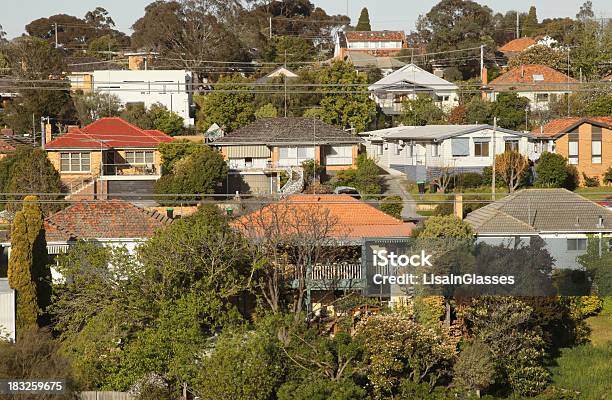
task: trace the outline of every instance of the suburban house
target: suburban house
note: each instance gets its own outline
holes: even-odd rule
[[[494,126],[483,125],[446,125],[402,126],[366,132],[359,135],[366,139],[365,146],[369,157],[374,159],[380,167],[392,173],[405,173],[411,180],[427,182],[443,173],[480,172],[485,168],[492,165],[495,154],[500,154],[507,150],[515,150],[532,160],[539,158],[540,148],[532,139],[532,134],[514,131],[497,127],[493,136]]]
[[[498,51],[502,53],[508,60],[523,51],[536,44],[536,39],[529,37],[520,37],[512,40],[506,43],[502,46],[498,48]]]
[[[285,67],[278,67],[257,80],[256,83],[267,83],[275,80],[282,81],[300,78],[298,77],[300,76]]]
[[[59,172],[63,183],[68,189],[68,193],[79,200],[97,198],[116,198],[121,194],[130,193],[131,195],[152,193],[153,184],[161,175],[161,158],[158,149],[159,144],[173,141],[171,137],[158,130],[143,130],[120,118],[102,118],[83,128],[74,128],[44,145],[51,162]]]
[[[525,243],[534,237],[539,237],[544,241],[550,254],[555,260],[556,268],[570,268],[575,269],[581,267],[575,258],[585,253],[589,236],[598,238],[605,250],[612,248],[612,210],[611,210],[566,189],[527,189],[516,192],[468,214],[465,221],[472,226],[478,240],[495,245],[503,243],[513,245],[520,241]]]
[[[415,225],[401,221],[383,212],[371,205],[347,195],[300,195],[291,196],[263,207],[249,214],[244,215],[232,222],[233,226],[243,232],[245,236],[256,242],[277,235],[301,242],[309,242],[316,241],[320,247],[341,247],[347,249],[342,254],[341,258],[329,263],[322,262],[311,267],[307,273],[308,290],[312,292],[312,303],[315,310],[323,304],[327,304],[337,291],[362,290],[365,286],[365,274],[361,248],[365,239],[405,240],[410,238]]]
[[[403,100],[412,100],[416,99],[418,95],[424,94],[432,97],[433,101],[441,108],[448,111],[459,104],[458,87],[452,83],[421,68],[413,64],[408,64],[384,77],[373,84],[369,86],[368,90],[372,93],[372,97],[386,115],[399,115],[403,112],[402,105]]]
[[[542,126],[533,129],[532,134],[544,140],[554,141],[554,151],[568,159],[569,163],[575,165],[582,181],[584,174],[589,177],[597,177],[601,183],[606,170],[612,166],[612,117],[589,117],[585,118],[575,117],[567,117],[553,120]]]
[[[335,33],[335,42],[334,57],[344,59],[349,51],[369,53],[374,56],[386,56],[391,57],[398,56],[401,50],[407,47],[406,36],[403,31],[344,31],[340,30]]]
[[[374,56],[366,52],[349,50],[344,58],[345,62],[351,62],[357,71],[366,72],[373,69],[379,69],[382,73],[384,77],[407,64],[396,58],[387,56]]]
[[[289,194],[303,182],[302,162],[314,159],[328,175],[340,170],[348,169],[355,166],[359,147],[362,139],[333,125],[327,124],[315,118],[293,117],[285,118],[263,118],[215,140],[211,145],[219,149],[228,163],[230,170],[226,184],[226,193],[236,192],[265,194],[276,193]],[[289,177],[287,185],[280,187],[280,173],[287,173]]]
[[[15,291],[9,286],[7,278],[0,278],[0,341],[4,338],[14,341],[16,337],[15,335],[16,331],[15,310]]]
[[[576,86],[579,82],[565,74],[547,66],[535,64],[517,66],[488,83],[489,95],[489,100],[495,101],[499,93],[511,90],[516,92],[520,96],[529,99],[531,110],[548,110],[550,101],[565,94],[571,94]]]

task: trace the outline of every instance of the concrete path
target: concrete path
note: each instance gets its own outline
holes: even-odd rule
[[[386,187],[384,194],[386,196],[400,196],[404,203],[401,215],[403,220],[418,220],[423,218],[417,214],[416,205],[413,198],[410,193],[405,190],[403,185],[407,182],[405,177],[402,175],[396,175],[386,174],[381,176]]]

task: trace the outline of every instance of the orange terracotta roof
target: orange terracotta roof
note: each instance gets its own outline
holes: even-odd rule
[[[346,38],[350,41],[401,41],[405,40],[405,33],[402,31],[350,31],[345,33]]]
[[[260,237],[275,231],[281,235],[298,235],[306,233],[306,230],[312,230],[313,224],[319,228],[318,235],[323,239],[332,239],[340,241],[359,241],[364,238],[385,237],[409,237],[415,225],[411,223],[405,223],[364,202],[347,195],[296,195],[264,207],[252,213],[242,216],[232,224],[249,236]]]
[[[579,117],[567,117],[563,118],[555,119],[540,127],[533,128],[531,132],[537,136],[546,137],[553,137],[568,132],[575,124],[593,122],[612,126],[612,117],[589,117],[585,118]]]
[[[14,146],[8,143],[7,141],[0,139],[0,153],[8,153],[12,152],[16,150]]]
[[[529,64],[516,67],[498,77],[489,83],[492,86],[500,86],[506,88],[514,87],[518,90],[544,91],[551,90],[567,90],[567,84],[573,84],[578,82],[578,81],[554,69],[547,66],[535,64]]]
[[[85,201],[76,203],[46,218],[45,222],[46,236],[46,241],[65,241],[73,239],[107,239],[130,238],[148,238],[154,235],[156,231],[168,224],[172,221],[164,215],[142,209],[128,202],[120,200],[101,200],[97,201]]]
[[[612,81],[612,74],[611,74],[607,76],[602,79],[604,81]]]
[[[520,52],[535,44],[536,44],[536,39],[529,37],[525,37],[521,38],[515,39],[508,42],[498,49],[500,51],[504,53],[511,52]]]

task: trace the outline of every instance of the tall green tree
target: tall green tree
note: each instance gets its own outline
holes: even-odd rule
[[[45,151],[38,148],[22,147],[24,148],[18,148],[14,155],[10,156],[15,158],[9,171],[10,178],[5,188],[6,192],[11,193],[9,200],[21,200],[27,194],[49,194],[43,195],[43,200],[60,200],[62,191],[62,183],[58,172],[49,160]],[[45,214],[56,211],[62,207],[61,203],[46,202],[41,202],[40,206]],[[20,208],[19,203],[15,202],[9,202],[7,208],[11,210],[16,210]]]
[[[413,100],[405,100],[402,104],[402,122],[406,125],[410,125],[419,126],[435,124],[445,124],[447,119],[447,118],[443,110],[435,104],[431,96],[420,94]]]
[[[524,97],[519,97],[517,93],[513,92],[505,92],[499,94],[493,106],[493,115],[498,118],[498,125],[503,128],[521,131],[525,129],[525,116],[528,110],[526,110],[529,104],[529,100]]]
[[[537,11],[535,6],[531,6],[522,26],[522,36],[530,36],[534,35],[538,27],[538,22]]]
[[[51,276],[49,267],[47,263],[47,252],[42,213],[36,196],[27,196],[24,200],[22,210],[16,213],[11,228],[11,252],[9,260],[8,272],[9,286],[16,291],[16,324],[18,332],[25,329],[45,324],[46,320],[45,316],[46,308],[50,303],[51,290],[50,285]]]
[[[509,66],[513,68],[528,64],[539,64],[548,66],[556,70],[561,71],[567,70],[567,52],[544,45],[536,45],[528,48],[510,59]]]
[[[174,112],[169,110],[164,106],[162,104],[156,103],[149,108],[148,113],[152,121],[153,128],[161,131],[171,136],[179,135],[184,130],[184,120],[181,116]]]
[[[83,125],[87,125],[102,117],[112,117],[119,116],[121,111],[122,105],[121,100],[115,95],[108,93],[101,93],[95,92],[93,93],[75,93],[72,97],[78,120]]]
[[[284,64],[291,68],[301,66],[301,63],[314,60],[316,57],[317,53],[312,43],[298,36],[275,36],[267,42],[262,51],[262,57],[264,61]]]
[[[120,112],[120,117],[126,121],[140,128],[145,130],[154,128],[153,123],[151,116],[148,112],[143,102],[136,103],[127,104],[126,108]]]
[[[352,64],[337,60],[331,66],[324,68],[319,72],[318,83],[330,86],[317,90],[324,95],[320,101],[320,118],[325,122],[347,128],[353,128],[357,133],[365,130],[371,121],[376,109],[375,103],[370,98],[367,91],[367,75],[358,73]],[[337,91],[346,93],[325,94],[326,91]]]
[[[356,31],[372,31],[371,27],[369,14],[368,10],[365,6],[361,11],[358,21],[358,22],[355,28]]]
[[[194,100],[198,106],[196,117],[196,126],[199,131],[206,131],[212,124],[216,123],[228,133],[248,124],[255,119],[253,102],[254,96],[251,92],[246,84],[252,81],[236,74],[223,77],[219,79],[217,89],[206,95],[202,95],[194,96]]]
[[[41,117],[49,117],[62,121],[73,121],[75,116],[74,108],[69,93],[67,82],[58,78],[65,72],[64,60],[60,51],[44,40],[36,37],[23,36],[12,41],[6,47],[5,51],[10,64],[10,77],[20,80],[16,83],[16,91],[19,95],[19,101],[10,102],[3,118],[6,123],[18,133],[32,133],[33,128],[40,135],[38,127]]]

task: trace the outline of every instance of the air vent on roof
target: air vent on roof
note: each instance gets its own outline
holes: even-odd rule
[[[536,81],[544,81],[544,76],[540,74],[534,74],[533,76],[533,80]]]

